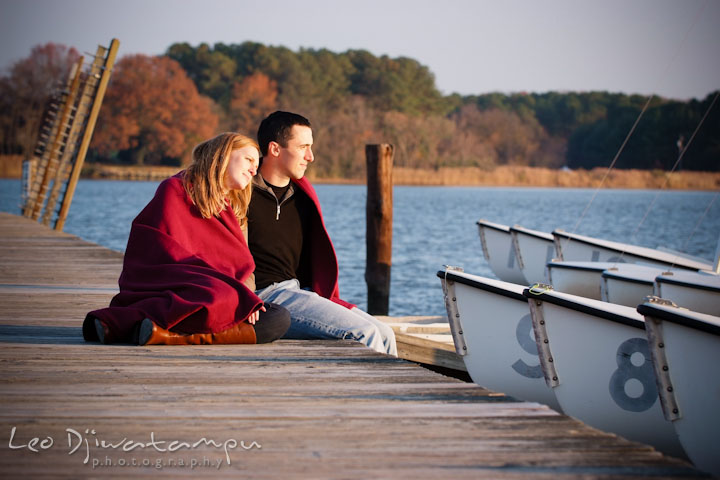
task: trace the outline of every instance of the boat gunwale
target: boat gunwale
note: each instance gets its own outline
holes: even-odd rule
[[[718,293],[720,293],[720,286],[705,285],[705,284],[690,282],[682,280],[672,278],[669,276],[658,275],[655,279],[655,282],[659,283],[663,283],[700,290],[708,291]]]
[[[564,269],[571,270],[578,270],[592,272],[603,272],[607,270],[607,267],[593,267],[592,263],[602,264],[612,263],[614,262],[594,262],[586,261],[588,262],[564,261],[551,261],[546,263],[547,269],[554,268]],[[583,263],[583,265],[575,265],[572,263]]]
[[[645,328],[643,320],[626,316],[591,306],[584,303],[574,301],[554,295],[554,293],[562,293],[551,290],[532,293],[528,287],[522,293],[527,299],[531,299],[545,301],[552,304],[611,321],[635,328],[641,329]],[[620,306],[583,297],[577,297],[589,301],[593,301],[609,305]]]
[[[520,301],[527,302],[527,300],[523,295],[472,279],[457,274],[458,272],[441,270],[437,272],[437,278],[451,280],[461,284],[488,292],[498,294],[505,297]],[[495,281],[502,281],[500,280],[488,279]]]
[[[555,238],[549,233],[527,229],[519,225],[514,225],[509,227],[510,233],[516,232],[517,233],[521,233],[532,237],[539,238],[546,241],[552,242]]]
[[[614,271],[608,270],[604,270],[601,276],[605,279],[610,279],[648,286],[654,286],[654,280],[647,280],[639,279],[635,277],[630,277]]]
[[[720,336],[720,318],[717,324],[708,322],[700,318],[697,318],[692,315],[700,315],[717,318],[711,315],[696,312],[678,307],[672,307],[664,308],[655,304],[646,302],[641,304],[637,307],[637,312],[647,317],[657,318],[697,330]],[[678,312],[669,309],[678,309]],[[686,314],[679,313],[681,311],[686,312]],[[692,314],[689,316],[687,314]]]
[[[702,266],[701,262],[697,262],[678,256],[672,260],[663,260],[641,253],[628,250],[621,250],[607,243],[614,243],[624,245],[619,242],[601,239],[592,239],[597,241],[595,242],[586,239],[591,238],[557,229],[552,232],[553,237],[557,236],[565,240],[574,241],[616,252],[643,260],[659,263],[671,264],[684,270],[696,271],[703,268],[708,268],[709,263]],[[647,247],[628,245],[630,247],[640,248],[650,250],[655,250]],[[672,255],[666,252],[656,251],[665,255]],[[636,263],[634,262],[624,262],[627,263]]]
[[[491,229],[497,231],[505,233],[510,233],[510,227],[500,224],[492,222],[487,221],[483,219],[479,219],[476,223],[479,227],[486,227]]]

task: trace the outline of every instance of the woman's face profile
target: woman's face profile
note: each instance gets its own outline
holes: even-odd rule
[[[252,177],[256,174],[259,162],[259,152],[254,146],[248,146],[232,151],[230,154],[225,180],[225,188],[229,190],[242,190],[252,181]]]

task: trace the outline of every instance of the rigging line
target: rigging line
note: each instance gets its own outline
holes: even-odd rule
[[[640,113],[634,124],[607,170],[600,183],[593,194],[588,204],[583,211],[580,217],[573,228],[572,233],[576,232],[580,224],[596,197],[602,187],[610,172],[613,168],[618,158],[647,108],[654,97],[653,93],[648,99],[643,109]],[[653,91],[657,91],[659,85],[664,78],[679,55],[683,45],[685,44],[689,35],[701,17],[703,11],[711,0],[706,0],[699,8],[690,26],[686,31],[681,41],[676,48],[674,53],[667,65],[662,75],[660,75]],[[566,245],[570,243],[571,239],[567,238]]]
[[[647,209],[643,217],[635,229],[631,236],[631,242],[635,238],[641,227],[649,215],[660,194],[666,187],[670,180],[670,176],[677,168],[697,133],[703,124],[720,95],[720,91],[719,89],[696,127],[687,143],[679,154],[677,159],[671,170],[665,174],[665,181],[656,194]],[[623,250],[617,262],[622,262],[625,251]],[[694,229],[690,236],[694,235]],[[679,255],[674,258],[677,259]]]
[[[574,233],[585,216],[610,173],[627,143],[635,130],[638,124],[654,97],[654,93],[648,97],[648,99],[627,135],[625,139],[605,173],[599,184],[575,225],[572,231]]]
[[[694,131],[692,135],[680,153],[675,163],[670,171],[666,173],[665,181],[658,192],[656,194],[640,222],[633,233],[630,239],[634,239],[642,225],[648,216],[661,192],[665,189],[670,179],[670,174],[674,172],[677,168],[697,133],[706,119],[717,100],[720,95],[720,90],[718,90],[714,97]]]

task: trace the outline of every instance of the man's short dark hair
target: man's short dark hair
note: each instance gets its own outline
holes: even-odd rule
[[[286,147],[291,134],[291,130],[294,125],[306,126],[312,128],[309,120],[301,115],[289,112],[279,111],[275,111],[264,119],[260,124],[257,135],[262,156],[267,156],[268,146],[271,141],[278,142],[281,146]]]

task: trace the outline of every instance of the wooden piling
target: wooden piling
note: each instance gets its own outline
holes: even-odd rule
[[[379,315],[388,315],[392,258],[392,225],[393,203],[392,197],[393,187],[392,175],[393,155],[393,146],[389,144],[366,145],[367,183],[366,224],[366,269],[365,278],[368,288],[368,313]]]

